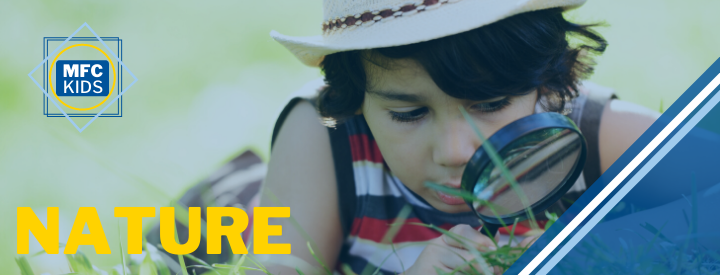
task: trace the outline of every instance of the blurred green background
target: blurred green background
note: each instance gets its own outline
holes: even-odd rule
[[[110,1],[67,0],[61,1],[2,1],[0,5],[0,166],[0,243],[0,274],[20,274],[13,260],[16,247],[16,206],[31,206],[40,214],[45,207],[61,207],[61,241],[68,236],[77,207],[90,206],[97,208],[111,246],[115,251],[121,235],[125,244],[125,221],[113,217],[113,206],[163,206],[241,151],[252,147],[267,161],[272,125],[286,98],[305,83],[320,76],[319,70],[305,67],[268,36],[271,29],[292,35],[318,35],[322,18],[322,1],[269,0],[265,1]],[[719,1],[621,0],[591,0],[582,8],[570,12],[569,17],[580,23],[607,22],[609,26],[596,29],[611,43],[607,51],[600,59],[592,81],[615,88],[621,98],[657,110],[662,102],[666,108],[708,67],[720,56],[720,18],[715,14],[720,8]],[[101,36],[119,36],[123,41],[123,61],[140,80],[124,95],[124,116],[120,118],[100,118],[80,134],[65,118],[46,118],[42,113],[42,93],[26,75],[41,61],[42,38],[46,36],[68,36],[86,21]],[[63,255],[35,257],[31,262],[36,273],[48,272],[54,274],[69,272]],[[112,255],[95,255],[93,249],[81,248],[102,269],[119,264],[118,250]],[[41,248],[31,243],[31,253]]]

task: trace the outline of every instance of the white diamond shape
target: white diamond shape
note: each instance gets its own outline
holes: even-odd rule
[[[107,45],[94,31],[86,22],[74,32],[50,54],[37,66],[31,71],[28,75],[33,81],[43,92],[46,96],[63,114],[79,132],[82,132],[110,106],[122,96],[138,79],[124,64],[117,56]],[[31,75],[42,66],[47,60],[61,49],[61,47],[77,34],[83,27],[87,27],[88,29],[108,51],[112,57],[120,63],[121,67],[125,69],[132,77],[135,80],[124,89],[111,101],[87,123],[81,128],[77,126],[77,125],[61,107],[57,103],[37,81]]]

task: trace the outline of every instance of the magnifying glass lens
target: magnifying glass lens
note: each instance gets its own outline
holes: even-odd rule
[[[472,190],[473,195],[484,202],[473,201],[473,206],[478,214],[489,218],[521,216],[525,213],[526,204],[532,207],[542,204],[547,204],[547,200],[560,198],[555,194],[562,190],[561,186],[565,184],[576,169],[581,159],[584,141],[580,134],[567,128],[546,128],[526,134],[501,149],[498,153],[509,173],[509,178],[514,179],[515,185],[508,179],[508,175],[492,163],[485,166]]]

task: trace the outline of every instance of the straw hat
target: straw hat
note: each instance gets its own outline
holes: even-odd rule
[[[273,31],[269,34],[289,50],[307,66],[319,66],[325,55],[344,51],[387,47],[411,44],[430,40],[463,32],[483,26],[520,13],[558,7],[569,9],[582,5],[586,0],[409,0],[323,0],[324,18],[322,25],[322,35],[306,37],[292,37]]]

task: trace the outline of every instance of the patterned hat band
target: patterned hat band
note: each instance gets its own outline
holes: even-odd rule
[[[309,36],[290,36],[273,31],[269,34],[306,65],[319,67],[326,56],[335,53],[356,50],[391,47],[427,41],[472,30],[521,13],[552,8],[572,9],[584,4],[587,0],[323,0],[323,15],[322,34]]]
[[[397,17],[408,16],[421,12],[437,8],[444,4],[457,2],[461,0],[424,0],[419,4],[408,4],[401,6],[381,10],[369,11],[360,14],[350,15],[341,18],[339,17],[323,22],[322,26],[323,34],[327,35],[339,30],[355,27],[355,26],[368,25],[381,21],[387,21]]]

